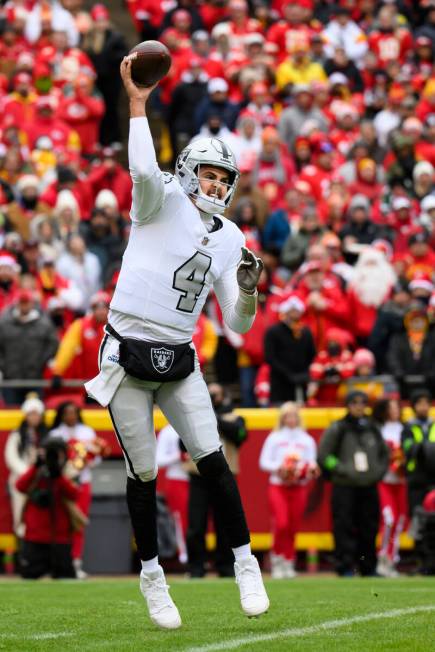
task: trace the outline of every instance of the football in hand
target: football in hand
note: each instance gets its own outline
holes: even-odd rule
[[[171,57],[168,48],[163,44],[154,40],[148,40],[137,45],[131,49],[128,56],[132,59],[131,73],[133,82],[138,86],[143,87],[149,87],[153,85],[165,76],[169,71],[171,64]]]

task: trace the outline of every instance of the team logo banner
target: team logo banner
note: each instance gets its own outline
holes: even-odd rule
[[[151,361],[153,366],[156,371],[160,373],[164,373],[168,372],[171,368],[173,364],[174,360],[174,351],[167,349],[164,346],[159,348],[151,348]]]

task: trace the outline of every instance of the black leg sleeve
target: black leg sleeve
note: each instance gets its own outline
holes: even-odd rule
[[[145,482],[128,477],[127,480],[127,502],[138,551],[141,560],[145,561],[153,558],[158,555],[157,528],[156,482],[156,480]]]
[[[235,479],[228,466],[223,453],[220,451],[211,454],[201,459],[197,464],[198,471],[206,481],[210,491],[213,497],[213,501],[222,516],[223,525],[226,531],[231,548],[235,548],[250,543],[250,537],[242,504],[237,484]]]

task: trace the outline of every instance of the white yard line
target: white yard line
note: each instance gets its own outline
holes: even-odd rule
[[[17,634],[12,632],[10,633],[0,633],[0,640],[27,640],[34,641],[52,640],[60,638],[69,637],[74,634],[71,632],[46,632],[31,634]]]
[[[321,633],[325,631],[332,630],[350,625],[368,622],[388,618],[395,618],[420,613],[435,611],[435,605],[423,605],[410,608],[396,609],[388,611],[372,613],[346,618],[328,621],[310,626],[290,629],[286,629],[267,634],[252,635],[248,637],[233,639],[219,643],[213,643],[199,647],[189,648],[186,652],[213,652],[236,649],[242,646],[278,640],[284,640],[290,638],[299,638],[308,635]]]

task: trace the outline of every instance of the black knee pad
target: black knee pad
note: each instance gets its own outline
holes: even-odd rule
[[[197,463],[198,472],[206,479],[213,480],[229,472],[229,466],[221,450],[212,453],[205,457],[200,459]]]

